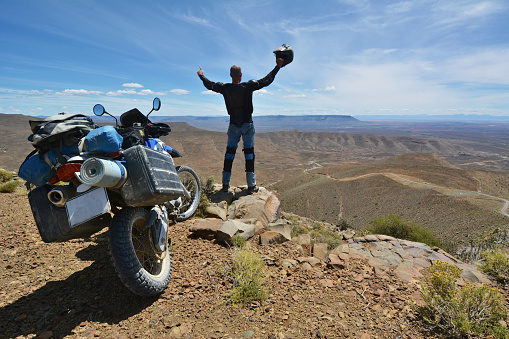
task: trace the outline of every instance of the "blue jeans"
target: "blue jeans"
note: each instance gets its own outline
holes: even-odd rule
[[[227,133],[228,137],[227,146],[227,150],[225,156],[222,180],[223,185],[229,185],[231,177],[231,168],[241,136],[243,141],[244,154],[246,163],[246,179],[248,187],[252,187],[256,185],[256,177],[254,171],[254,141],[255,129],[253,123],[245,123],[239,127],[230,123]]]

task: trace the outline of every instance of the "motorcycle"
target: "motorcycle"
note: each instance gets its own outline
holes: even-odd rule
[[[41,236],[45,242],[60,241],[91,235],[109,224],[109,249],[116,272],[126,287],[139,296],[154,296],[162,293],[169,283],[172,273],[172,262],[168,232],[170,220],[183,221],[191,217],[197,210],[201,196],[201,184],[198,176],[193,169],[187,166],[174,166],[173,158],[182,156],[178,151],[165,144],[159,137],[168,135],[171,129],[166,123],[151,123],[148,116],[161,108],[160,98],[154,98],[151,112],[146,115],[135,108],[121,115],[120,122],[100,104],[94,106],[93,111],[96,116],[109,115],[115,119],[115,132],[107,129],[107,138],[98,138],[98,147],[94,147],[89,143],[88,151],[82,151],[79,155],[70,157],[63,166],[58,167],[58,177],[65,185],[45,185],[38,187],[29,193],[29,201]],[[122,136],[122,145],[119,151],[110,153],[104,145],[117,135]]]

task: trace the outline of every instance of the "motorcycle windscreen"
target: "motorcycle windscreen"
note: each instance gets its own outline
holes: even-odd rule
[[[150,122],[146,116],[138,110],[139,109],[134,108],[122,114],[120,118],[121,126],[126,127],[131,127],[135,123],[145,124]]]

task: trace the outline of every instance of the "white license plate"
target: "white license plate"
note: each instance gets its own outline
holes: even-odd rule
[[[87,221],[110,211],[111,207],[106,190],[105,188],[99,187],[98,188],[90,189],[84,193],[68,200],[65,206],[69,223],[71,228],[75,227]]]

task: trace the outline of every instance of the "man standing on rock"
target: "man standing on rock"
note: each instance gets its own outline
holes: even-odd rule
[[[230,121],[227,133],[228,138],[222,175],[223,192],[227,192],[229,188],[231,177],[231,171],[237,148],[241,136],[243,140],[243,150],[245,158],[245,167],[248,190],[250,194],[258,191],[254,169],[254,139],[255,131],[252,118],[253,109],[252,96],[253,92],[271,84],[280,68],[284,66],[284,60],[281,58],[277,58],[275,68],[265,77],[259,80],[251,80],[247,82],[241,82],[242,78],[242,73],[241,68],[237,65],[233,65],[230,69],[231,83],[212,82],[203,75],[203,71],[201,67],[197,73],[206,88],[223,95],[228,114],[230,115]]]

